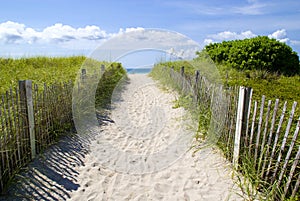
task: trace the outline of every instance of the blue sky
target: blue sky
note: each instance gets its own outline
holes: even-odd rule
[[[231,0],[227,1],[211,0],[207,1],[197,0],[153,0],[149,1],[141,0],[116,1],[88,0],[83,1],[75,0],[10,0],[1,2],[0,13],[0,56],[60,55],[59,56],[83,54],[88,55],[95,48],[119,33],[125,33],[139,28],[158,28],[170,30],[183,34],[195,41],[202,47],[206,44],[226,40],[240,39],[263,35],[275,38],[290,45],[299,55],[300,51],[300,2],[296,0]]]

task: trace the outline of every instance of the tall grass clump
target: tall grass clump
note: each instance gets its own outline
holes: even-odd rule
[[[0,94],[2,94],[6,91],[11,87],[17,86],[19,80],[32,80],[36,84],[41,86],[45,83],[48,85],[55,83],[61,83],[65,82],[74,81],[78,72],[78,71],[83,63],[87,58],[84,56],[74,56],[70,57],[43,57],[21,58],[17,59],[9,58],[0,58]]]

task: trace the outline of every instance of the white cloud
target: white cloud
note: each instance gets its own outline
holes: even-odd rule
[[[125,30],[122,28],[121,27],[118,34],[128,33],[131,32],[144,31],[145,29],[141,27],[138,27],[134,28],[126,28]]]
[[[23,24],[18,23],[9,21],[0,24],[0,41],[6,44],[23,43],[33,44],[34,43],[53,43],[55,44],[67,42],[75,40],[80,40],[93,41],[102,40],[108,38],[110,35],[96,26],[88,26],[81,28],[75,28],[71,26],[58,23],[51,26],[47,27],[41,31],[38,31],[32,28],[27,27]]]
[[[228,31],[220,32],[216,34],[208,35],[208,38],[204,39],[203,44],[203,45],[207,45],[211,43],[224,41],[241,39],[252,38],[257,36],[256,34],[249,30],[244,32],[239,33]],[[300,41],[290,40],[287,36],[286,30],[284,29],[280,29],[268,35],[269,38],[273,38],[281,42],[285,43],[289,43],[292,45],[300,45]]]
[[[101,60],[111,60],[116,59],[133,51],[142,50],[152,50],[166,52],[171,54],[179,58],[186,59],[194,58],[196,50],[199,50],[199,44],[183,35],[179,33],[166,30],[158,29],[151,29],[131,28],[129,29],[120,31],[121,34],[115,36],[105,42],[94,51],[91,57]]]
[[[287,36],[286,31],[285,29],[280,29],[282,30],[278,30],[269,35],[268,36],[268,37],[277,39],[281,39]]]
[[[179,55],[183,57],[192,54],[187,51],[187,46],[194,48],[198,44],[178,33],[165,30],[153,29],[145,29],[141,27],[121,29],[116,33],[108,33],[97,26],[88,26],[76,28],[69,25],[66,25],[59,23],[49,26],[41,30],[39,30],[32,28],[20,23],[8,21],[9,22],[0,23],[0,44],[4,44],[4,48],[0,50],[0,54],[8,52],[9,55],[12,50],[12,54],[17,54],[15,50],[20,48],[19,52],[30,51],[36,54],[41,48],[45,51],[47,51],[47,46],[52,51],[56,52],[61,50],[68,51],[70,50],[75,51],[91,51],[100,46],[106,51],[109,50],[113,50],[117,49],[121,51],[142,48],[160,48],[164,50],[175,45],[177,46],[176,50]],[[111,41],[108,39],[115,38]],[[107,43],[106,44],[106,40],[111,42]],[[186,51],[181,51],[182,49]]]
[[[195,58],[197,50],[198,52],[199,50],[199,48],[195,47],[190,47],[192,48],[182,49],[177,49],[171,48],[166,50],[165,52],[175,59],[184,59],[189,58],[187,59],[194,58]]]
[[[203,45],[207,45],[213,43],[215,42],[211,39],[205,39],[203,43],[205,44]]]
[[[274,32],[273,33],[268,35],[269,38],[273,38],[281,42],[287,43],[289,40],[289,38],[287,38],[287,34],[285,29],[282,29],[278,30]]]
[[[251,38],[256,36],[256,34],[255,34],[248,30],[248,31],[243,32],[239,33],[228,31],[221,32],[216,34],[209,35],[209,38],[204,40],[206,41],[204,42],[210,42],[210,43],[214,41],[232,40],[240,39]]]

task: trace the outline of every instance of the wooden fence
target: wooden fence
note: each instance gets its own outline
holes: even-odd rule
[[[45,83],[42,87],[32,83],[30,80],[19,81],[19,86],[14,89],[11,89],[4,94],[0,95],[0,194],[4,192],[10,181],[19,170],[26,165],[40,153],[52,144],[56,142],[60,135],[75,129],[74,123],[74,119],[72,111],[72,96],[75,90],[76,93],[88,93],[89,89],[89,83],[97,83],[105,70],[105,65],[101,63],[100,70],[93,69],[88,73],[85,68],[81,69],[76,83],[71,82],[60,84],[53,84],[48,87]]]
[[[38,154],[54,142],[60,134],[72,128],[72,90],[73,86],[72,82],[61,84],[56,84],[49,86],[45,85],[41,90],[37,85],[32,85],[31,81],[28,80],[19,82],[19,87],[15,89],[11,89],[1,96],[0,107],[0,181],[0,192],[3,192],[9,182],[20,168],[25,165],[30,161]]]
[[[228,160],[232,161],[236,169],[245,174],[245,166],[250,167],[252,174],[261,182],[258,186],[259,190],[267,189],[275,185],[275,188],[278,193],[274,199],[281,200],[288,198],[294,198],[300,195],[298,191],[300,182],[300,168],[299,164],[300,152],[300,139],[299,135],[300,121],[300,117],[295,116],[297,102],[294,102],[289,112],[285,101],[282,105],[278,99],[266,101],[265,95],[261,100],[252,100],[252,89],[243,87],[236,87],[226,88],[221,85],[211,83],[206,78],[202,76],[200,71],[196,71],[194,76],[184,74],[184,67],[182,67],[180,72],[176,73],[173,68],[164,68],[165,76],[170,78],[173,83],[178,88],[186,95],[192,96],[197,105],[200,110],[210,110],[210,124],[207,138],[220,146]]]

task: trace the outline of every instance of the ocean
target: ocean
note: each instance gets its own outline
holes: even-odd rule
[[[147,74],[151,72],[152,68],[128,68],[126,69],[128,74]]]

